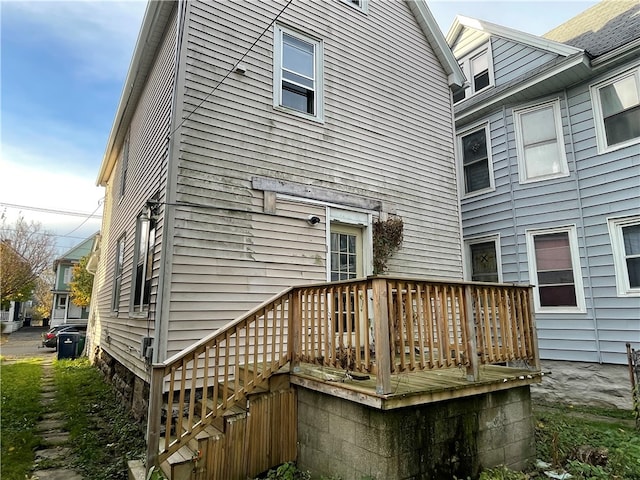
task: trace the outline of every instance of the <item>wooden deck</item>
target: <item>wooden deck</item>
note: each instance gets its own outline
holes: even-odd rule
[[[375,408],[385,410],[400,408],[458,398],[538,383],[545,373],[522,368],[516,368],[494,365],[484,365],[480,367],[479,378],[475,381],[468,381],[465,369],[456,368],[425,370],[392,375],[393,392],[385,395],[377,394],[376,389],[377,380],[373,374],[367,380],[357,380],[346,376],[344,370],[310,364],[300,364],[298,370],[291,374],[290,382],[297,385]]]

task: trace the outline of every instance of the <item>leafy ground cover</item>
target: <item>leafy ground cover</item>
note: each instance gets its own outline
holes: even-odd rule
[[[34,459],[34,450],[40,443],[40,439],[35,431],[35,425],[42,413],[43,408],[40,400],[42,367],[40,359],[29,359],[14,363],[2,363],[0,367],[1,417],[0,441],[1,445],[0,450],[2,479],[11,480],[24,480],[25,476],[32,468]]]
[[[633,416],[630,411],[618,410],[609,410],[587,407],[560,405],[547,406],[536,409],[536,437],[537,457],[555,467],[562,468],[577,480],[640,480],[640,433],[635,429]]]
[[[56,409],[64,413],[66,423],[65,428],[70,432],[70,442],[74,452],[73,467],[86,478],[97,480],[127,480],[127,460],[141,458],[145,450],[144,435],[139,426],[131,418],[119,402],[110,385],[106,384],[98,370],[91,366],[86,358],[76,360],[61,360],[54,363],[55,380],[57,388]]]

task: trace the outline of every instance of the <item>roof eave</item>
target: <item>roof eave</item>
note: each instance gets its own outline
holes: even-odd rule
[[[489,22],[459,15],[455,19],[447,35],[447,42],[451,46],[463,28],[470,28],[493,35],[509,39],[539,49],[564,56],[570,56],[584,51],[576,47],[551,40],[514,29]]]
[[[559,74],[574,69],[580,69],[585,71],[582,74],[586,77],[587,73],[592,71],[589,63],[589,59],[586,53],[574,55],[565,59],[562,63],[531,77],[526,82],[521,82],[493,96],[488,97],[485,100],[466,109],[462,109],[454,114],[456,123],[461,123],[465,124],[495,105],[508,100],[511,97],[530,88],[535,85]]]
[[[96,182],[97,186],[105,186],[116,162],[120,144],[126,132],[122,132],[127,123],[125,117],[137,103],[141,92],[140,86],[146,79],[151,67],[150,63],[143,61],[154,57],[158,47],[158,42],[152,40],[155,33],[163,31],[165,27],[162,14],[168,8],[173,8],[175,1],[150,0],[147,4],[141,28],[136,43],[133,55],[123,87],[120,99]]]
[[[607,67],[613,62],[620,62],[632,59],[633,58],[638,58],[640,51],[640,38],[636,38],[636,39],[610,51],[602,54],[592,59],[591,64],[592,68],[597,69],[601,69]]]
[[[448,76],[448,82],[450,87],[455,85],[462,86],[466,79],[459,65],[437,23],[430,11],[425,0],[407,0],[408,5],[435,53],[437,57]]]

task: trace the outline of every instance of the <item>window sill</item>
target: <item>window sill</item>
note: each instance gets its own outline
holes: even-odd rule
[[[582,307],[536,307],[535,312],[537,314],[582,314],[586,313],[586,308]]]
[[[129,314],[129,318],[134,319],[146,319],[148,316],[148,311],[145,311],[141,312],[130,312]]]
[[[618,144],[610,146],[606,146],[602,145],[598,141],[598,155],[606,154],[612,152],[626,148],[632,146],[640,144],[640,138],[634,138],[634,139]]]
[[[307,114],[294,109],[292,109],[279,105],[274,105],[274,110],[291,115],[308,120],[321,124],[324,124],[324,118],[322,114],[316,116],[316,115]]]
[[[532,184],[556,179],[569,177],[571,173],[567,172],[566,173],[556,174],[533,178],[531,179],[524,179],[526,180],[519,179],[519,184],[522,185]]]
[[[490,187],[492,188],[488,188],[467,193],[463,194],[462,199],[463,200],[470,199],[493,192],[496,190],[495,187]]]

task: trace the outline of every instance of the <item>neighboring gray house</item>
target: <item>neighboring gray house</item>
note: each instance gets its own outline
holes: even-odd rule
[[[53,268],[55,276],[55,282],[53,290],[52,310],[50,322],[52,327],[62,324],[71,323],[86,323],[89,316],[89,309],[86,307],[80,307],[76,305],[71,301],[70,290],[70,283],[73,277],[73,267],[78,264],[81,259],[91,253],[97,240],[98,234],[96,233],[71,249],[54,261]]]
[[[529,282],[535,285],[535,307],[542,366],[554,372],[543,393],[548,396],[574,393],[573,399],[630,406],[630,400],[625,343],[640,344],[640,5],[637,1],[604,1],[541,37],[478,20],[458,16],[446,37],[469,81],[465,89],[454,90],[458,165],[467,279],[508,282]]]

